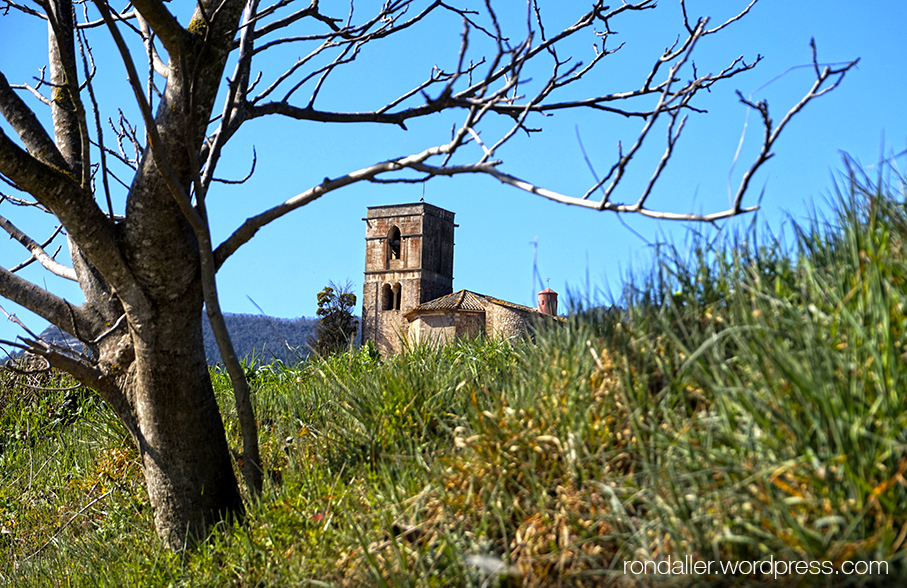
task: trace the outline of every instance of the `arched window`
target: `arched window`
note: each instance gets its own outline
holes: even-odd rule
[[[387,242],[387,252],[388,260],[397,260],[401,259],[401,234],[399,228],[394,225],[388,233]]]
[[[393,310],[401,310],[401,285],[398,283],[393,286]]]
[[[390,284],[386,284],[382,287],[381,300],[381,310],[394,310],[394,293]]]

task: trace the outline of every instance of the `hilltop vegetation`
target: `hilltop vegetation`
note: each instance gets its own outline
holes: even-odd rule
[[[259,315],[225,313],[224,319],[238,357],[246,358],[250,363],[254,357],[257,361],[268,363],[278,360],[289,365],[295,364],[307,357],[319,323],[317,318],[299,318],[291,319],[271,317]],[[202,326],[206,353],[210,364],[221,362],[221,357],[212,333],[210,322],[205,315]]]
[[[903,580],[907,510],[907,411],[903,410],[907,378],[907,219],[904,182],[850,171],[841,182],[833,218],[811,220],[795,229],[789,246],[754,229],[738,237],[693,238],[686,248],[664,247],[653,270],[636,276],[613,313],[579,309],[566,327],[541,331],[533,341],[458,342],[436,352],[422,347],[382,362],[365,350],[315,359],[297,367],[259,367],[253,381],[268,483],[262,499],[250,506],[245,524],[221,529],[197,550],[181,558],[157,545],[134,449],[110,409],[81,391],[41,392],[8,383],[3,386],[0,470],[0,581],[11,586],[305,586],[646,586],[669,580],[675,585],[894,585]],[[643,578],[623,573],[627,561],[674,559],[828,561],[839,570],[844,561],[886,561],[885,575],[763,577],[758,575]],[[240,444],[226,375],[213,372],[232,447]],[[41,385],[65,386],[61,378]]]
[[[288,365],[296,364],[308,357],[319,323],[319,319],[302,317],[293,319],[271,317],[260,315],[225,313],[224,319],[238,357],[245,358],[250,363],[272,363],[276,360]],[[221,357],[207,316],[204,316],[202,326],[206,356],[210,365],[221,363]],[[57,326],[50,326],[41,333],[42,340],[49,341],[75,349],[82,349],[82,345],[72,337],[62,332]],[[17,357],[22,354],[13,354]]]

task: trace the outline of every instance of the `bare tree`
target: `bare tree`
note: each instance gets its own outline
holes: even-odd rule
[[[518,30],[505,25],[489,0],[385,0],[363,19],[353,1],[347,14],[327,15],[315,0],[305,7],[283,0],[264,6],[257,0],[199,0],[188,22],[179,22],[176,4],[157,0],[134,0],[119,11],[105,0],[34,0],[34,5],[0,0],[4,13],[17,12],[46,20],[49,36],[47,63],[36,83],[11,83],[0,73],[0,109],[14,138],[0,130],[0,174],[13,191],[0,197],[4,210],[30,206],[52,215],[70,247],[71,267],[45,251],[57,234],[40,241],[0,216],[0,226],[26,248],[30,258],[57,275],[78,282],[86,302],[76,305],[17,275],[18,268],[0,268],[0,295],[32,311],[84,343],[82,350],[60,347],[30,334],[11,344],[35,354],[95,390],[116,410],[138,447],[159,535],[176,550],[205,534],[214,522],[244,511],[206,365],[201,332],[202,308],[207,309],[232,378],[243,432],[244,477],[250,493],[259,492],[261,481],[255,425],[247,387],[220,316],[214,275],[224,262],[266,224],[335,190],[359,182],[423,182],[438,176],[486,174],[517,188],[561,202],[597,209],[663,218],[710,221],[752,211],[742,202],[753,174],[768,158],[781,130],[808,102],[834,88],[854,63],[839,68],[821,67],[813,52],[816,80],[801,100],[775,124],[765,103],[743,102],[760,113],[765,130],[762,149],[745,174],[730,209],[700,216],[648,209],[645,202],[675,149],[690,113],[701,112],[698,95],[753,68],[760,60],[730,59],[717,73],[699,73],[691,57],[700,41],[735,25],[753,8],[754,0],[726,21],[690,20],[682,0],[681,33],[632,87],[578,98],[573,90],[596,76],[600,64],[624,46],[614,44],[612,25],[655,9],[655,0],[617,3],[613,8],[598,0],[568,26],[551,31],[542,20],[542,0],[528,0]],[[377,123],[406,129],[446,110],[459,118],[449,137],[411,153],[391,156],[321,182],[246,220],[216,247],[211,238],[206,204],[224,148],[242,126],[264,116],[338,124]],[[640,121],[640,132],[584,195],[566,196],[506,173],[497,153],[518,134],[533,133],[549,113],[581,109]],[[390,38],[439,18],[457,19],[463,30],[446,67],[434,66],[419,84],[398,89],[397,98],[354,113],[323,105],[322,91],[343,71],[356,67],[359,55]],[[101,34],[113,40],[128,76],[121,102],[131,101],[141,120],[130,121],[128,115],[101,112],[94,82],[98,58],[92,49]],[[616,201],[616,191],[630,166],[651,165],[650,182],[631,205]],[[302,56],[271,76],[255,69],[274,67],[268,56],[290,45]],[[662,130],[666,133],[664,154],[654,162],[642,162],[641,147]],[[582,36],[593,43],[587,61],[562,56],[563,44]],[[117,190],[124,191],[122,211],[115,208]]]

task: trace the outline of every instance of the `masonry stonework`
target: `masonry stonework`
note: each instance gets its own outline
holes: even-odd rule
[[[404,313],[420,304],[451,293],[453,282],[454,213],[425,203],[368,207],[366,221],[366,252],[363,297],[362,331],[363,341],[372,340],[385,355],[402,351],[402,341],[409,328],[409,322],[403,317]]]
[[[488,308],[486,323],[489,330],[502,338],[512,338],[521,337],[529,334],[532,326],[532,315],[537,313],[527,310],[518,310],[500,305],[492,304]]]
[[[419,314],[410,319],[408,332],[409,340],[416,344],[421,343],[432,345],[441,345],[459,338],[477,338],[485,335],[485,312],[471,312],[442,311],[431,313]]]

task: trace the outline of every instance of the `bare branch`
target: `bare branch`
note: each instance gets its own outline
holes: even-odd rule
[[[463,173],[485,173],[494,177],[504,183],[547,199],[566,204],[599,210],[603,210],[620,213],[637,213],[643,216],[657,219],[668,220],[710,222],[758,210],[759,206],[737,209],[731,209],[706,215],[677,213],[655,211],[642,208],[637,205],[625,205],[606,202],[603,207],[599,202],[591,201],[587,199],[568,196],[537,186],[529,182],[502,172],[487,164],[484,167],[471,170],[464,170]]]
[[[211,182],[224,145],[244,121],[247,114],[242,108],[244,97],[250,90],[249,85],[252,55],[254,48],[254,37],[252,28],[248,25],[255,21],[258,4],[258,0],[252,0],[246,4],[243,15],[238,56],[233,78],[229,82],[228,92],[220,119],[220,124],[218,129],[206,144],[202,151],[205,163],[200,181],[201,192],[206,192]],[[252,172],[256,163],[253,158]]]
[[[36,116],[15,93],[8,83],[6,77],[0,72],[0,112],[10,125],[17,133],[30,154],[43,162],[61,169],[69,169],[69,165],[60,153],[55,144],[38,120]]]
[[[55,86],[55,95],[51,107],[57,144],[74,175],[78,176],[81,186],[86,193],[90,190],[91,161],[90,144],[86,112],[81,99],[78,71],[75,53],[75,17],[71,0],[46,0],[46,10],[51,31],[50,54],[51,81]]]
[[[487,75],[459,92],[452,91],[453,83],[462,76],[473,73],[475,65],[464,66],[468,31],[464,32],[457,71],[450,73],[437,70],[417,88],[421,93],[436,83],[445,83],[445,91],[436,99],[427,98],[425,104],[393,112],[393,108],[418,93],[414,90],[372,112],[330,112],[293,106],[286,101],[254,105],[248,118],[276,113],[304,120],[331,122],[374,122],[396,124],[404,128],[406,120],[453,108],[464,108],[467,112],[466,119],[449,144],[419,154],[374,165],[335,179],[328,179],[278,206],[247,220],[215,252],[218,266],[261,227],[282,215],[342,186],[359,181],[390,182],[420,182],[432,176],[471,173],[488,174],[505,183],[559,202],[614,212],[631,212],[662,219],[712,221],[754,210],[737,205],[728,210],[710,214],[691,214],[654,211],[645,207],[646,201],[670,159],[688,118],[679,118],[682,111],[703,112],[691,103],[699,91],[753,68],[759,60],[747,64],[740,56],[717,74],[698,75],[693,65],[694,78],[680,85],[679,72],[689,63],[697,41],[706,35],[715,33],[746,15],[756,2],[751,2],[744,10],[714,28],[707,28],[709,19],[700,19],[684,41],[666,50],[650,71],[643,86],[634,90],[569,101],[551,102],[546,100],[554,90],[582,78],[604,57],[620,49],[606,50],[604,42],[589,65],[573,64],[558,59],[554,51],[555,43],[598,20],[605,22],[624,11],[650,9],[655,3],[646,1],[633,5],[626,4],[608,12],[601,3],[570,27],[553,36],[543,35],[541,43],[532,46],[532,31],[525,41],[513,49],[504,46],[502,33],[492,10],[486,7],[492,22],[492,36],[497,40],[498,52],[489,65]],[[626,154],[621,149],[615,165],[579,199],[541,188],[497,169],[498,163],[491,161],[497,149],[511,138],[517,130],[524,128],[528,114],[584,107],[643,118],[646,123]],[[620,204],[611,201],[629,165],[662,115],[669,116],[666,148],[636,204]],[[540,90],[519,104],[511,94],[520,82],[520,72],[527,62],[544,51],[551,54],[555,62],[549,80]],[[509,115],[515,119],[514,125],[492,144],[482,141],[476,126],[487,112]],[[450,165],[450,157],[469,139],[481,147],[482,155],[476,164]],[[628,109],[608,104],[655,94],[658,103],[646,109]],[[384,179],[383,174],[403,169],[424,173],[426,177]],[[663,64],[671,64],[662,82],[654,83],[655,78]],[[589,196],[606,184],[607,188],[599,201],[590,200]],[[443,154],[445,160],[440,166],[428,164],[428,159]],[[491,85],[503,78],[507,81],[492,92]]]
[[[39,245],[44,250],[63,230],[63,225],[58,225],[49,237],[44,242]],[[28,259],[13,267],[9,268],[10,273],[15,273],[37,260],[34,255],[30,255]],[[48,256],[52,259],[55,260],[62,247],[60,245],[54,253],[55,254]]]
[[[88,44],[81,31],[77,31],[76,34],[83,62],[83,67],[86,72],[86,85],[92,105],[92,111],[95,121],[95,127],[100,154],[100,172],[108,209],[109,216],[112,218],[114,214],[108,179],[108,168],[106,160],[107,151],[104,145],[103,130],[100,117],[100,110],[96,99],[92,82],[92,77],[88,75],[88,62],[90,58],[93,64],[91,53],[91,48]]]
[[[29,257],[15,266],[8,269],[12,273],[17,273],[22,269],[30,265],[37,260],[34,255],[30,255]],[[57,256],[62,249],[62,246],[58,246],[52,255],[48,255],[52,260],[56,260]],[[42,245],[42,248],[46,247],[46,245]]]
[[[11,88],[16,89],[24,89],[29,91],[35,97],[41,102],[48,106],[52,105],[52,101],[39,92],[38,89],[27,84],[19,84],[15,85],[11,85]],[[39,86],[42,85],[39,79]]]
[[[708,35],[716,33],[733,23],[743,18],[759,0],[751,0],[749,4],[738,14],[730,18],[722,24],[715,27],[716,28],[709,29],[703,32],[703,35]]]
[[[47,214],[52,214],[51,211],[39,202],[27,200],[22,198],[17,198],[7,194],[2,194],[2,200],[7,201],[16,206],[25,207],[33,207]],[[21,190],[18,186],[14,185],[17,190]],[[6,179],[0,174],[0,178]]]
[[[48,20],[45,14],[27,6],[8,0],[4,0],[4,8],[3,6],[4,14],[11,8],[31,16],[35,16],[44,20]]]
[[[556,43],[592,25],[598,17],[605,21],[627,10],[643,10],[655,6],[648,0],[635,5],[624,5],[603,15],[601,3],[567,29],[535,46],[531,46],[532,32],[522,45],[526,51],[509,50],[499,41],[499,50],[485,77],[458,92],[453,92],[453,83],[465,75],[470,75],[481,62],[464,66],[467,38],[464,33],[457,71],[451,73],[433,72],[429,79],[397,99],[373,111],[359,112],[334,112],[315,109],[311,102],[304,108],[288,103],[289,93],[281,102],[261,103],[262,99],[272,92],[295,71],[331,45],[327,42],[296,63],[251,102],[248,118],[278,114],[297,119],[321,122],[369,122],[398,125],[405,130],[408,119],[427,116],[451,108],[469,109],[475,106],[483,107],[490,100],[477,98],[478,93],[483,93],[494,83],[505,78],[519,80],[519,73],[525,65],[540,54],[551,51]],[[557,63],[548,86],[525,104],[515,104],[512,100],[499,97],[488,110],[515,118],[524,117],[529,113],[543,113],[584,107],[625,116],[646,119],[657,113],[652,109],[630,109],[609,105],[615,102],[625,102],[633,98],[663,93],[671,78],[653,87],[651,83],[661,64],[675,59],[680,53],[662,57],[653,69],[645,85],[637,90],[607,94],[596,97],[548,103],[547,99],[554,90],[580,79],[605,57],[619,50],[619,46],[612,50],[600,49],[589,64],[580,68],[578,63],[565,74],[558,72],[562,63]],[[436,83],[444,83],[445,87],[438,97],[423,104],[394,112],[390,110],[418,93],[424,93],[426,89]],[[696,85],[705,88],[718,80],[725,79],[752,68],[755,64],[738,66],[737,62],[719,74],[697,80]],[[338,57],[338,61],[310,74],[297,84],[294,89],[316,74],[325,73],[341,63],[351,62],[352,58],[342,59]],[[500,59],[508,53],[520,56],[499,67]],[[691,43],[683,44],[688,55]],[[362,37],[368,41],[373,37]],[[516,84],[508,84],[511,89]],[[699,36],[705,33],[700,29]]]
[[[671,85],[680,69],[689,58],[695,45],[695,41],[700,37],[708,21],[706,19],[701,21],[691,37],[691,41],[686,45],[687,49],[682,58],[672,65],[666,78],[659,101],[629,152],[625,155],[621,155],[618,161],[609,173],[602,180],[602,186],[613,174],[613,179],[606,190],[599,206],[599,210],[603,210],[609,202],[612,194],[620,182],[627,167],[635,154],[642,146],[648,134],[653,127],[660,114],[669,110],[670,105],[679,99],[681,105],[688,103],[695,91],[701,84],[700,80],[695,80],[677,92],[671,93]],[[586,195],[597,190],[601,186],[595,186],[588,191]]]
[[[250,170],[246,176],[241,179],[237,180],[232,180],[217,178],[212,178],[212,181],[215,182],[230,185],[238,185],[243,184],[249,180],[254,174],[257,161],[257,154],[253,145],[253,157],[251,166]]]
[[[651,177],[643,193],[639,199],[636,206],[641,210],[645,203],[660,175],[673,153],[674,148],[680,136],[687,119],[686,115],[682,118],[675,133],[674,128],[677,117],[677,111],[672,116],[667,129],[667,145],[664,153],[659,161],[655,171]]]
[[[162,60],[154,44],[154,35],[146,20],[137,13],[137,18],[138,22],[149,59],[149,63],[153,71],[166,78],[169,76],[170,72],[169,66]]]
[[[183,36],[185,32],[176,19],[160,0],[134,0],[132,4],[143,20],[157,35],[170,55],[179,55]],[[110,27],[109,19],[103,18],[104,22]],[[109,9],[106,13],[110,16]]]
[[[296,63],[275,79],[273,83],[263,90],[260,94],[250,101],[252,104],[256,104],[275,91],[283,82],[291,77],[297,70],[327,49],[333,46],[326,41],[303,58],[298,59]]]
[[[15,226],[6,218],[0,215],[0,227],[4,230],[14,239],[20,243],[31,252],[32,256],[36,259],[47,269],[56,275],[74,281],[78,281],[74,270],[61,264],[50,257],[39,244],[29,237]]]
[[[334,179],[325,178],[323,182],[289,199],[283,203],[248,219],[227,238],[214,252],[216,267],[220,268],[224,261],[241,246],[252,238],[259,229],[272,221],[317,199],[326,194],[346,186],[363,181],[368,181],[380,174],[412,167],[416,163],[435,155],[447,153],[449,146],[440,146],[431,148],[417,154],[372,165]]]
[[[108,118],[108,123],[117,137],[118,149],[118,153],[108,150],[108,152],[134,170],[137,169],[138,161],[144,153],[144,148],[140,143],[137,135],[138,127],[130,125],[126,119],[121,109],[119,111],[118,127],[113,123],[112,119]],[[131,144],[133,149],[133,157],[127,156],[123,147],[124,140],[128,140]]]
[[[843,81],[844,77],[849,70],[858,64],[859,59],[850,62],[839,68],[833,68],[826,66],[820,70],[816,55],[814,38],[811,42],[813,68],[817,73],[816,79],[811,87],[799,102],[792,107],[784,116],[777,126],[773,126],[773,122],[769,114],[768,103],[764,101],[754,103],[744,98],[742,94],[737,90],[738,98],[742,103],[759,112],[763,119],[764,133],[763,143],[757,158],[748,170],[744,173],[733,204],[735,210],[741,210],[743,199],[753,176],[760,167],[774,155],[771,150],[783,130],[793,117],[805,107],[812,100],[833,90]],[[823,89],[823,85],[832,78],[832,83]]]
[[[253,39],[258,39],[272,32],[282,30],[291,24],[303,18],[312,17],[328,25],[333,31],[337,32],[341,30],[336,24],[342,21],[339,19],[327,17],[319,13],[317,0],[313,0],[309,7],[305,8],[283,18],[274,21],[254,31]],[[266,16],[281,6],[289,4],[289,2],[282,1],[276,6],[262,13],[260,17]],[[249,22],[247,26],[254,24],[258,17],[256,19]]]
[[[351,63],[366,44],[410,28],[440,7],[460,13],[439,1],[434,2],[425,8],[416,16],[398,25],[397,21],[402,18],[411,2],[406,1],[386,4],[382,10],[365,24],[354,27],[335,28],[331,34],[292,38],[283,38],[258,48],[255,52],[261,52],[276,44],[293,41],[322,39],[323,43],[282,74],[264,91],[250,102],[256,104],[272,93],[296,71],[315,57],[329,48],[341,47],[340,54],[329,64],[306,75],[289,90],[281,102],[289,106],[288,101],[294,92],[312,78],[319,77],[306,111],[310,110],[319,91],[330,73],[341,65]],[[377,26],[377,30],[369,31],[373,26]],[[317,12],[313,13],[306,16],[316,16]],[[271,112],[260,111],[259,115]]]
[[[96,28],[104,25],[103,19],[91,21],[88,20],[88,13],[87,9],[88,3],[83,1],[78,3],[83,5],[83,16],[86,22],[76,23],[76,28],[80,30],[84,30]],[[138,15],[129,3],[122,12],[116,14],[117,19],[125,22],[137,17]]]
[[[17,347],[46,360],[50,366],[68,373],[83,385],[100,393],[103,397],[114,405],[122,403],[117,401],[122,397],[121,391],[117,389],[105,374],[87,358],[72,354],[69,350],[57,348],[48,342],[36,339],[22,339],[22,344],[8,341],[0,341],[5,344]]]
[[[91,338],[94,333],[94,324],[89,315],[82,309],[77,307],[32,283],[0,267],[0,295],[29,310],[77,338],[87,337]]]

